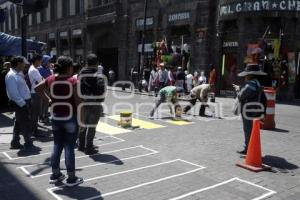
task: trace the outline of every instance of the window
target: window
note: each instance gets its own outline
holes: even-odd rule
[[[36,13],[32,13],[32,25],[36,25],[37,23],[37,13],[35,12]]]
[[[6,7],[5,12],[5,19],[6,17],[5,24],[5,31],[7,32],[9,29],[9,19],[8,21],[9,17],[8,10]]]
[[[63,0],[62,3],[62,16],[65,17],[71,15],[69,14],[70,12],[69,13],[70,9],[70,0]]]
[[[17,13],[16,12],[17,19],[17,28],[21,28],[21,7],[19,6],[16,7]]]
[[[15,9],[13,5],[11,5],[10,10],[10,16],[11,26],[11,30],[15,30]]]
[[[46,8],[44,8],[40,13],[40,22],[45,22],[46,20]]]
[[[115,0],[96,0],[95,3],[95,7],[105,6],[106,5],[111,4],[115,2]]]
[[[84,1],[82,0],[76,0],[75,3],[75,13],[78,14],[83,14],[84,6]]]
[[[55,20],[56,18],[56,12],[57,4],[57,0],[50,0],[50,18],[51,20]]]

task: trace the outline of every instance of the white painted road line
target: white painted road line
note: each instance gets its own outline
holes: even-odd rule
[[[263,190],[265,190],[269,192],[259,197],[252,199],[253,200],[260,200],[272,195],[276,194],[277,192],[264,187],[248,181],[238,178],[237,179],[238,181],[251,185],[255,187],[257,187]]]
[[[13,158],[9,156],[7,152],[2,152],[2,154],[10,160],[14,159]]]
[[[140,184],[130,187],[118,190],[100,195],[85,199],[86,200],[91,200],[101,198],[128,191],[143,187],[149,185],[164,181],[171,179],[189,174],[194,173],[203,169],[205,169],[206,168],[202,166],[199,168],[182,173],[177,174],[163,178],[159,179],[153,181]],[[129,170],[124,171],[106,175],[101,176],[92,178],[85,180],[85,182],[88,182],[101,179],[110,177],[123,174],[129,173],[146,169],[155,167],[172,163],[177,162],[182,162],[190,165],[197,166],[197,165],[181,159],[175,159],[177,160],[173,160],[156,164],[146,166]],[[63,200],[62,198],[57,195],[54,191],[57,189],[65,187],[66,186],[61,186],[59,187],[55,187],[47,189],[48,192],[54,197],[58,200]]]
[[[150,185],[164,181],[172,179],[178,177],[193,173],[197,172],[198,171],[202,170],[202,168],[198,168],[198,169],[191,170],[187,172],[181,173],[174,175],[159,179],[158,179],[154,181],[148,182],[141,184],[126,188],[111,192],[100,195],[93,197],[85,199],[86,200],[92,200],[113,195],[124,192],[132,190],[146,186]]]
[[[27,158],[40,157],[38,156],[50,155],[52,152],[43,153],[29,156],[12,157],[7,153],[9,151],[5,152],[2,152],[2,154],[6,156],[9,160],[18,160]],[[106,146],[119,143],[124,142],[124,140],[122,139],[118,139],[117,141],[105,143],[104,144],[94,145],[99,147]],[[104,138],[112,138],[116,139],[116,137],[111,137],[109,136]],[[54,145],[49,145],[51,146],[44,146],[44,148],[46,147],[50,147]]]
[[[276,192],[261,186],[244,180],[240,179],[236,177],[220,183],[207,187],[191,192],[185,194],[174,198],[168,199],[171,200],[180,200],[193,195],[206,191],[222,186],[232,182],[237,181],[245,183],[253,186],[256,187],[260,188],[260,189],[268,191],[269,192],[259,197],[252,199],[253,200],[260,200],[265,198],[274,194],[276,194]]]
[[[122,161],[144,157],[152,155],[159,153],[159,152],[145,147],[141,145],[139,146],[132,147],[116,150],[108,152],[104,152],[101,154],[115,153],[116,152],[125,151],[127,150],[140,148],[151,152],[149,153],[148,153],[136,156],[132,156],[130,157],[113,160],[109,162],[105,163],[99,163],[90,165],[86,165],[75,169],[84,169],[93,167],[98,166],[109,164],[117,162]],[[26,168],[34,166],[39,166],[37,165],[29,165],[25,166],[22,166],[17,168],[24,172],[26,175],[33,179],[49,175],[51,175],[51,173],[46,173],[38,175],[32,175]],[[80,158],[91,157],[89,156],[81,156],[76,158]],[[94,155],[91,156],[100,155],[102,155],[100,154],[96,154]],[[43,165],[47,164],[46,162],[45,164],[41,164]],[[64,159],[60,160],[63,161]]]

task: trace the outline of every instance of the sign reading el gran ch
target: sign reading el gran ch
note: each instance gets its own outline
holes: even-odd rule
[[[237,13],[243,12],[247,12],[268,11],[300,11],[300,0],[249,0],[245,1],[237,1],[233,3],[225,4],[221,5],[220,8],[220,16],[224,16]]]

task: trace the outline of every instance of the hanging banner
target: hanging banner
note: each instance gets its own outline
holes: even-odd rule
[[[289,52],[288,54],[288,58],[289,74],[289,82],[290,84],[294,84],[296,80],[296,73],[297,75],[296,68],[296,62],[295,53],[293,52]]]
[[[225,74],[225,68],[226,56],[227,55],[223,54],[222,59],[222,76],[226,75]]]
[[[297,69],[297,75],[300,75],[299,73],[300,69],[299,71],[300,65],[300,52],[298,52],[298,56]]]
[[[239,0],[241,1],[236,1],[232,3],[224,4],[220,6],[220,16],[225,16],[237,13],[248,12],[270,11],[300,11],[300,0],[259,0],[253,1],[247,0],[248,1],[243,1]]]

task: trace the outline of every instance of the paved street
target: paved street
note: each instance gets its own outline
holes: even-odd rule
[[[26,200],[42,199],[57,200],[79,199],[146,200],[177,200],[181,199],[194,200],[198,199],[225,200],[254,200],[265,199],[276,200],[280,199],[289,200],[300,200],[300,141],[299,120],[300,106],[277,104],[276,113],[277,131],[262,131],[261,135],[264,163],[273,166],[272,172],[265,172],[255,173],[236,167],[235,163],[242,159],[236,151],[242,149],[243,139],[242,124],[240,120],[232,117],[230,110],[233,99],[217,98],[217,102],[212,109],[207,110],[207,114],[213,114],[220,118],[203,118],[190,115],[183,116],[188,120],[178,121],[172,121],[167,107],[160,110],[155,120],[149,120],[148,116],[155,98],[143,95],[132,95],[125,93],[110,91],[104,106],[105,117],[101,118],[97,128],[97,135],[95,139],[95,145],[99,146],[100,154],[88,156],[76,151],[76,164],[78,176],[84,177],[86,183],[74,188],[67,188],[61,185],[54,186],[48,184],[50,172],[49,161],[52,144],[51,137],[38,139],[36,145],[42,147],[42,151],[32,154],[8,150],[12,131],[12,114],[8,112],[2,113],[0,117],[0,171],[1,175],[0,184],[1,200],[21,199]],[[118,127],[119,111],[128,110],[134,110],[134,116],[133,125],[141,127],[131,130]],[[48,127],[42,127],[45,134],[51,133]],[[64,160],[62,160],[62,168],[64,169]],[[184,105],[186,101],[179,102]]]

